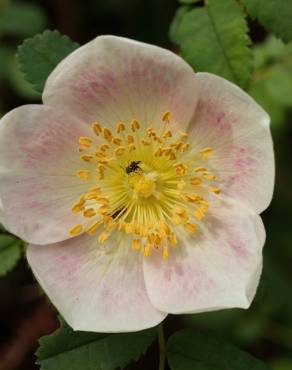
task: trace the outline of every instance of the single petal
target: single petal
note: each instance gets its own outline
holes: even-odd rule
[[[166,260],[162,260],[158,254],[145,260],[144,267],[144,274],[147,291],[151,301],[156,308],[171,313],[182,313],[201,312],[236,307],[248,308],[255,294],[262,268],[262,256],[261,252],[265,237],[265,232],[260,217],[251,210],[238,202],[229,201],[225,200],[218,208],[213,207],[200,228],[200,232],[193,238],[179,243],[176,249],[170,250],[170,257]]]
[[[238,87],[224,79],[208,73],[197,73],[196,77],[200,87],[200,96],[195,114],[189,128],[191,137],[196,145],[201,148],[205,146],[213,148],[214,154],[210,158],[211,167],[222,182],[222,188],[226,194],[250,205],[257,213],[261,213],[269,204],[271,200],[274,186],[274,154],[269,125],[269,115],[249,96]]]
[[[87,122],[98,121],[110,128],[114,126],[119,121],[129,122],[134,118],[147,125],[154,124],[160,124],[162,114],[171,110],[173,114],[173,123],[177,122],[183,125],[187,125],[195,109],[197,95],[198,91],[194,73],[190,66],[181,58],[170,51],[154,46],[123,38],[112,36],[100,36],[73,52],[59,64],[49,77],[46,84],[43,96],[44,103],[49,105],[66,107]]]
[[[146,292],[143,276],[142,255],[138,252],[132,250],[130,245],[126,243],[117,243],[115,248],[109,249],[101,247],[94,238],[84,235],[67,241],[45,246],[30,245],[28,249],[28,261],[37,279],[54,304],[73,329],[77,330],[103,332],[123,332],[136,331],[154,326],[163,320],[166,315],[154,308],[150,302]]]
[[[79,221],[79,216],[73,215],[71,211],[71,207],[85,186],[84,180],[79,179],[75,174],[81,163],[77,152],[78,138],[82,135],[86,135],[89,130],[88,126],[68,114],[60,113],[49,107],[38,105],[28,105],[16,109],[10,112],[1,119],[0,126],[0,196],[3,203],[4,212],[3,219],[4,224],[9,230],[25,240],[33,243],[44,244],[63,240],[69,237],[69,229]]]

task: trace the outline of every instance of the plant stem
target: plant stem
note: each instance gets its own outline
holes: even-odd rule
[[[159,348],[159,370],[164,370],[165,368],[165,357],[166,355],[165,340],[163,326],[163,325],[161,322],[157,327],[158,340]]]

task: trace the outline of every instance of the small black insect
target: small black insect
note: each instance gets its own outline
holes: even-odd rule
[[[125,213],[126,209],[122,208],[118,209],[113,213],[110,215],[113,219],[119,218],[120,217]]]
[[[128,174],[139,171],[140,170],[142,169],[140,168],[139,165],[141,162],[142,161],[132,161],[126,168],[126,173]]]

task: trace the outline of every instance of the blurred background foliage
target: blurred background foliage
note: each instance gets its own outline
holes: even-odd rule
[[[291,142],[292,94],[292,44],[285,44],[280,40],[269,34],[255,20],[249,19],[252,56],[251,77],[246,89],[271,116],[271,126],[275,144],[277,171],[275,195],[271,206],[263,215],[267,233],[267,241],[264,252],[264,270],[256,298],[250,309],[246,311],[236,309],[217,312],[183,316],[170,316],[166,324],[166,331],[169,335],[178,328],[190,326],[210,331],[231,341],[267,362],[273,370],[292,370],[292,296],[291,292],[292,272],[292,233],[291,220],[292,198],[292,175],[291,171],[292,147]],[[28,1],[0,0],[0,116],[19,105],[40,101],[40,96],[24,78],[16,56],[17,48],[23,40],[47,29],[57,29],[82,45],[99,34],[116,34],[155,44],[179,51],[178,46],[170,42],[169,27],[179,5],[175,0],[94,0],[86,2],[79,0],[61,0]],[[46,302],[36,285],[24,258],[25,244],[1,228],[0,240],[0,370],[17,369],[33,369],[35,359],[33,354],[38,338],[57,327],[56,314]],[[145,361],[135,368],[150,368],[153,361],[149,350]],[[188,8],[194,0],[181,0]],[[174,36],[170,34],[172,41],[178,41]],[[190,10],[186,7],[182,11]]]

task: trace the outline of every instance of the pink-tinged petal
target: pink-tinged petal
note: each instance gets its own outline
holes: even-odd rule
[[[132,250],[130,245],[123,243],[119,243],[113,248],[109,250],[99,245],[94,237],[82,236],[59,243],[45,246],[30,245],[28,249],[28,261],[37,279],[54,304],[73,329],[77,330],[103,332],[123,332],[136,331],[157,325],[167,315],[154,308],[150,302],[146,292],[143,276],[142,255],[138,252]]]
[[[16,109],[10,112],[1,119],[0,126],[0,195],[4,209],[3,222],[6,228],[26,241],[39,244],[45,244],[60,241],[69,237],[69,229],[79,221],[79,217],[72,214],[71,207],[86,184],[74,174],[80,165],[80,160],[77,152],[78,138],[87,134],[88,126],[82,123],[75,118],[67,114],[59,113],[52,108],[39,105],[28,105]]]
[[[173,111],[173,123],[177,122],[183,126],[187,125],[195,109],[198,91],[194,73],[190,66],[174,53],[158,47],[123,38],[112,36],[101,36],[73,52],[59,64],[49,77],[46,84],[43,96],[44,103],[49,105],[66,107],[89,123],[96,120],[109,127],[113,126],[119,121],[128,122],[134,118],[138,119],[142,124],[160,124],[162,114],[166,111]]]
[[[262,248],[265,238],[265,232],[260,217],[251,210],[238,202],[226,201],[220,207],[211,209],[197,236],[179,243],[176,249],[171,249],[169,259],[162,260],[160,254],[144,260],[144,275],[147,292],[152,303],[157,309],[171,313],[182,313],[201,312],[235,307],[248,308],[255,294],[262,268]]]
[[[195,75],[200,87],[200,96],[195,114],[189,128],[191,138],[200,147],[212,147],[215,153],[210,159],[211,166],[222,183],[222,188],[227,195],[249,204],[258,214],[267,208],[271,200],[274,186],[274,154],[269,125],[269,115],[249,96],[238,87],[224,79],[208,73],[199,73]]]

